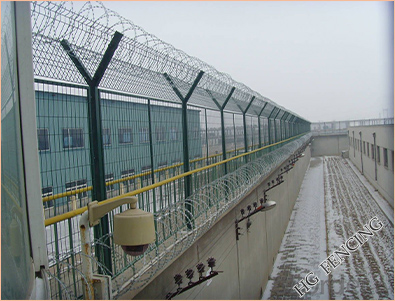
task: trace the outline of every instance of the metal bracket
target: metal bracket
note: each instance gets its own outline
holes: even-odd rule
[[[247,223],[246,227],[248,231],[252,223],[250,219],[250,217],[260,212],[267,211],[274,208],[276,206],[276,202],[267,200],[266,191],[264,194],[264,198],[259,199],[260,205],[258,208],[258,203],[256,202],[253,203],[254,211],[250,211],[252,210],[251,204],[247,206],[248,214],[244,217],[245,210],[243,209],[240,210],[242,217],[243,218],[237,219],[235,220],[236,240],[239,240],[239,236],[242,234],[238,231],[242,228],[240,226],[239,228],[239,223],[244,220],[247,219]]]
[[[185,272],[186,276],[189,280],[188,285],[185,287],[181,287],[182,281],[182,275],[177,273],[174,277],[175,283],[179,286],[175,292],[169,292],[166,296],[166,300],[170,300],[174,297],[206,281],[216,276],[220,273],[222,273],[222,271],[214,271],[213,269],[215,265],[215,259],[211,257],[207,261],[210,268],[209,275],[207,276],[203,276],[204,270],[205,267],[203,263],[200,263],[196,265],[197,270],[199,274],[199,280],[194,282],[193,283],[192,279],[194,275],[194,271],[191,269],[187,269]]]

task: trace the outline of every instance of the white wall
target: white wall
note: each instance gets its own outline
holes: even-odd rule
[[[354,164],[368,180],[389,203],[393,208],[394,204],[394,129],[393,125],[379,125],[377,126],[371,126],[351,127],[348,129],[349,149],[349,157]],[[372,157],[372,145],[374,145],[374,140],[373,133],[376,133],[376,146]],[[387,149],[387,164],[385,164],[385,149]],[[379,156],[375,157],[379,150]],[[377,177],[376,174],[376,165],[377,167]],[[361,131],[362,139],[361,139],[360,133]],[[361,141],[362,140],[362,148],[361,145]]]
[[[176,273],[181,273],[184,277],[182,286],[186,286],[187,280],[184,271],[189,268],[196,270],[195,265],[199,262],[205,263],[207,272],[207,258],[214,257],[217,261],[215,270],[224,272],[212,279],[212,282],[206,282],[174,298],[174,300],[182,299],[221,300],[259,299],[262,295],[273,267],[274,262],[286,229],[306,171],[309,165],[311,155],[309,146],[304,152],[305,156],[299,159],[292,170],[284,174],[284,183],[268,192],[268,200],[275,200],[277,204],[275,208],[269,211],[258,213],[251,217],[252,224],[249,230],[246,229],[246,219],[240,223],[242,235],[236,241],[235,226],[235,219],[241,217],[240,209],[244,208],[263,197],[263,190],[267,187],[267,183],[275,178],[284,164],[276,169],[263,181],[253,189],[232,209],[205,234],[199,239],[183,254],[159,274],[144,288],[132,291],[117,297],[121,299],[164,299],[168,292],[174,292],[177,288],[173,278]]]
[[[321,156],[340,156],[343,150],[348,150],[348,139],[347,134],[337,134],[333,135],[313,135],[311,150],[312,157]]]

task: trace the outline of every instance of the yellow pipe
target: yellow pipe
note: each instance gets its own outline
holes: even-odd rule
[[[87,210],[87,206],[80,208],[63,214],[59,215],[46,219],[45,220],[45,226],[48,226],[59,222],[70,218],[74,217],[83,213]]]
[[[55,195],[49,196],[42,198],[42,202],[47,202],[53,200],[59,199],[65,197],[92,190],[93,188],[92,186],[88,186],[88,187],[61,193]],[[151,175],[151,170],[146,172],[134,175],[129,177],[125,177],[120,179],[115,180],[106,182],[106,186],[116,184],[144,176]],[[174,168],[178,167],[183,166],[183,163],[180,163],[161,168],[154,170],[154,174],[155,173],[168,170]],[[223,154],[221,153],[217,154],[211,155],[210,156],[202,158],[195,159],[190,161],[190,163],[192,163],[209,159],[220,156]],[[243,150],[244,148],[243,146],[242,148],[234,149],[236,150],[227,151],[227,153],[230,153],[236,151]]]
[[[87,186],[89,187],[82,188],[61,193],[54,195],[49,196],[42,198],[42,202],[47,202],[53,200],[59,199],[65,197],[92,190],[94,188],[91,186]],[[128,177],[106,182],[105,186],[116,184],[130,180],[145,176],[151,175],[152,171],[149,171]],[[183,166],[183,163],[179,163],[177,164],[161,168],[154,170],[154,174],[155,173],[168,170],[174,168],[178,167]],[[220,156],[223,154],[221,153],[217,154],[211,155],[210,156],[202,158],[195,159],[190,161],[190,163],[192,163]],[[228,153],[232,153],[230,152],[237,151],[245,149],[243,147],[235,150],[229,151],[226,152]]]
[[[131,192],[102,201],[98,204],[105,204],[125,197],[126,196],[133,196],[156,188],[164,185],[168,183],[204,170],[209,169],[242,157],[262,150],[285,142],[296,138],[301,136],[305,134],[305,133],[298,135],[276,143],[262,147],[258,149],[245,153],[238,155],[233,157],[210,165],[195,169],[191,171],[169,178],[157,183],[135,190]],[[87,210],[87,206],[53,217],[49,218],[45,220],[45,226],[46,226],[68,219],[76,216],[83,213]]]
[[[92,190],[93,188],[92,186],[88,186],[88,187],[65,192],[50,196],[49,196],[42,198],[42,201],[45,202],[69,196],[84,192]]]

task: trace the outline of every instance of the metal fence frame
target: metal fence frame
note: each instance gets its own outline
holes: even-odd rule
[[[182,240],[194,241],[204,227],[199,218],[214,210],[216,219],[222,203],[227,204],[240,198],[240,188],[228,186],[225,191],[208,187],[229,183],[235,171],[249,167],[258,170],[254,164],[264,157],[271,162],[272,168],[300,145],[297,139],[311,128],[309,122],[198,59],[192,57],[164,42],[108,9],[101,3],[86,3],[78,10],[72,3],[54,2],[32,2],[33,61],[36,85],[37,117],[38,129],[44,129],[38,137],[43,181],[55,175],[59,192],[43,196],[44,208],[52,204],[53,210],[45,221],[51,266],[49,270],[54,298],[80,297],[81,285],[85,279],[78,268],[81,258],[77,220],[77,216],[86,210],[85,204],[93,199],[101,202],[118,195],[139,195],[139,207],[156,214],[157,243],[149,250],[152,264],[149,270],[153,273],[162,266],[157,260],[165,262],[189,244],[184,242],[171,256],[160,250],[170,239],[178,242],[177,233],[182,230],[192,235]],[[140,266],[142,258],[128,259],[111,240],[113,214],[128,207],[123,207],[103,218],[94,231],[95,241],[92,259],[98,272],[111,275],[117,280],[122,275],[127,276],[131,267],[135,274],[132,278],[135,283],[147,283],[140,275],[146,275],[145,266]],[[131,142],[123,148],[136,153],[128,161],[144,162],[139,171],[131,171],[125,176],[116,176],[106,169],[110,163],[103,135],[114,130],[130,139],[133,132],[130,128],[111,127],[104,125],[107,121],[132,123],[142,128],[141,133],[144,155],[138,155]],[[155,117],[174,116],[180,120],[182,138],[176,143],[182,157],[178,162],[170,162],[160,165],[156,157],[162,133],[154,131]],[[208,189],[219,200],[215,204],[198,202],[192,197],[203,189]],[[86,180],[66,182],[72,170]],[[160,224],[170,222],[178,231],[163,228],[159,234]],[[45,127],[52,130],[46,146]],[[110,164],[126,166],[127,158]],[[252,181],[248,172],[244,172],[247,184]],[[134,191],[125,193],[124,187],[133,186]],[[114,109],[116,116],[105,115]],[[111,102],[119,104],[115,110],[112,106]],[[159,128],[172,123],[167,120]],[[162,111],[162,115],[155,115],[157,109]],[[177,138],[178,132],[174,131],[170,134]],[[70,133],[70,123],[74,132],[74,137]],[[58,162],[68,163],[66,168]],[[193,139],[201,142],[193,144]]]

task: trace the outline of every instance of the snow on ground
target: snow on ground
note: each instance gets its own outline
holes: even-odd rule
[[[393,287],[394,279],[394,249],[393,238],[394,232],[393,225],[351,167],[349,161],[338,157],[324,157],[325,189],[325,196],[327,220],[328,244],[328,254],[338,250],[341,244],[346,243],[348,239],[359,231],[375,216],[382,222],[383,226],[381,230],[374,233],[374,236],[369,236],[363,244],[353,240],[351,245],[359,248],[346,257],[344,262],[331,272],[330,285],[330,294],[332,299],[394,299]]]
[[[379,205],[383,212],[391,222],[393,226],[394,224],[394,210],[389,204],[379,193],[370,183],[359,171],[354,165],[349,158],[347,161],[349,165],[359,179],[363,184],[370,194],[375,200],[378,205]]]
[[[339,157],[319,157],[311,159],[310,166],[307,171],[287,229],[262,299],[394,299],[394,242],[393,211],[386,206],[387,202],[368,185],[367,181],[356,172],[351,162]],[[347,256],[337,257],[344,258],[335,268],[331,268],[329,276],[325,276],[319,265],[349,240],[354,235],[351,246],[356,249]],[[309,272],[313,272],[321,281],[308,292],[303,288],[304,294],[301,298],[293,288],[296,283],[301,288],[299,283]],[[363,239],[359,234],[360,244],[354,236],[361,230],[367,231],[364,225],[369,225],[369,221],[375,217],[382,223],[382,228]]]
[[[285,234],[270,277],[262,299],[329,299],[329,294],[327,282],[327,278],[318,266],[327,256],[326,251],[325,205],[324,200],[323,169],[322,158],[312,158],[309,167],[303,181],[300,192],[294,208]],[[308,278],[312,281],[315,275],[320,279],[320,282],[301,298],[293,288],[293,286],[303,279],[310,271],[315,274]],[[298,287],[303,286],[299,283]],[[302,292],[306,292],[303,288]]]

